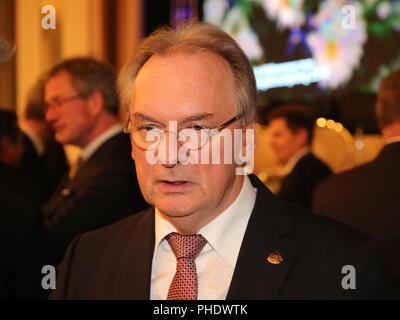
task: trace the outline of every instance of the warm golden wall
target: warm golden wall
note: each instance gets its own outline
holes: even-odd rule
[[[15,110],[15,97],[14,93],[15,89],[15,59],[10,59],[9,61],[5,61],[1,62],[0,67],[0,108],[10,110]],[[0,0],[0,36],[9,43],[13,43],[15,35],[14,24],[14,18],[13,14],[14,10],[14,4],[13,0]]]
[[[26,93],[41,74],[63,59],[78,56],[90,56],[113,63],[118,70],[124,63],[142,38],[143,28],[142,0],[15,0],[15,35],[17,47],[16,60],[16,111],[21,117],[26,101]],[[42,8],[45,4],[54,6],[56,14],[56,30],[42,28],[42,19],[47,15],[42,13]],[[66,149],[69,161],[74,162],[79,153],[78,149],[68,145]],[[110,51],[116,59],[108,59]],[[111,7],[115,12],[110,12]]]
[[[27,91],[41,73],[63,59],[76,56],[89,55],[100,59],[107,60],[107,37],[103,34],[108,31],[106,23],[112,21],[106,18],[111,14],[116,16],[114,29],[116,33],[110,36],[117,39],[115,51],[117,59],[116,66],[121,66],[141,39],[142,35],[142,0],[15,0],[17,57],[16,62],[17,113],[22,114],[25,103],[25,96]],[[56,30],[42,29],[42,20],[46,15],[41,13],[43,5],[51,5],[55,7],[56,13]],[[115,13],[107,12],[107,1],[113,1]]]

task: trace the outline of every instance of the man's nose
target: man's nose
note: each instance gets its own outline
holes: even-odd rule
[[[159,148],[158,153],[160,162],[165,166],[169,168],[171,168],[175,166],[178,162],[178,151],[180,145],[179,145],[177,136],[176,132],[166,131],[164,137],[159,146]]]
[[[54,121],[57,115],[57,114],[54,109],[50,104],[45,110],[44,112],[45,114],[45,119],[47,122],[51,122]]]
[[[179,146],[177,133],[173,132],[167,131],[165,135],[165,140],[167,148],[166,153],[166,160],[167,160],[165,165],[168,167],[172,167],[176,165],[179,162],[178,157],[178,153],[180,145]]]

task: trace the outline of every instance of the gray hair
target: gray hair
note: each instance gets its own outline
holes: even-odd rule
[[[97,90],[102,94],[104,101],[104,109],[113,115],[117,115],[119,110],[119,105],[118,94],[116,88],[116,82],[117,78],[116,74],[111,66],[105,63],[90,57],[79,57],[62,61],[51,69],[46,75],[44,80],[46,83],[54,76],[63,70],[68,73],[70,77],[72,86],[83,97],[88,97],[93,91]]]
[[[46,104],[44,98],[44,89],[45,83],[43,75],[36,82],[29,90],[27,94],[27,100],[24,115],[25,119],[33,119],[43,121],[45,121],[44,108]]]
[[[393,123],[393,122],[400,121],[400,68],[382,79],[379,89],[376,105],[376,112],[378,123],[381,129]]]
[[[134,82],[140,70],[147,61],[155,54],[171,54],[184,51],[188,51],[192,53],[207,51],[217,54],[226,60],[233,74],[238,114],[242,116],[241,125],[254,121],[257,109],[257,92],[254,74],[248,58],[232,37],[217,27],[204,22],[187,22],[182,24],[178,25],[176,31],[166,26],[159,28],[143,41],[137,48],[132,56],[124,66],[120,73],[117,83],[121,105],[125,110],[130,111],[132,93]]]

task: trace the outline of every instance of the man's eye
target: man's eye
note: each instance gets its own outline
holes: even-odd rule
[[[144,131],[148,132],[156,128],[154,126],[146,125],[144,126],[142,126],[138,128],[140,131]]]
[[[206,128],[206,127],[201,125],[195,124],[194,124],[189,127],[197,131],[205,130]]]

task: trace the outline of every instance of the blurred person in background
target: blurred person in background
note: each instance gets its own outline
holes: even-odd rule
[[[40,202],[40,189],[33,180],[23,174],[19,169],[24,148],[22,141],[22,134],[18,128],[16,115],[12,112],[0,110],[0,253],[0,299],[14,299],[18,297],[18,288],[17,281],[18,271],[22,261],[34,240],[41,221],[40,208],[38,202]],[[0,35],[0,63],[6,61],[12,57],[14,51]]]
[[[385,265],[388,279],[395,297],[400,299],[400,211],[399,206],[400,182],[400,69],[385,77],[381,82],[376,103],[376,115],[385,145],[376,158],[371,162],[334,176],[324,181],[316,188],[313,201],[313,207],[314,211],[346,224],[368,235],[376,240]]]
[[[134,162],[131,157],[130,139],[123,132],[123,128],[118,117],[119,103],[115,85],[116,75],[113,69],[104,63],[91,58],[77,58],[64,61],[52,68],[45,79],[45,118],[55,131],[55,137],[58,143],[75,145],[82,149],[79,161],[62,180],[54,193],[42,208],[44,228],[36,248],[34,269],[31,273],[33,288],[22,288],[28,291],[23,293],[23,297],[47,297],[48,291],[42,290],[40,284],[42,275],[40,271],[43,265],[57,265],[62,259],[71,240],[80,233],[103,227],[144,209],[147,205],[142,196],[137,181]]]
[[[0,287],[2,287],[0,294],[0,298],[14,299],[17,295],[15,286],[18,266],[21,259],[29,246],[33,241],[40,224],[39,204],[42,198],[41,185],[29,176],[26,175],[20,168],[24,150],[23,135],[18,126],[15,113],[8,111],[0,110],[0,253]]]
[[[312,197],[314,189],[319,182],[331,175],[331,170],[326,164],[312,154],[311,147],[314,130],[314,119],[304,106],[296,105],[285,105],[272,110],[268,116],[269,128],[271,136],[271,146],[280,164],[285,165],[285,169],[286,175],[283,179],[281,187],[278,196],[282,199],[306,208],[310,209],[312,204]]]
[[[45,190],[43,184],[39,181],[24,173],[22,169],[22,160],[24,152],[23,134],[18,126],[17,117],[14,112],[4,110],[0,110],[0,190],[7,190],[10,192],[29,198],[38,204],[42,202],[45,195]]]
[[[26,106],[23,117],[19,122],[19,125],[24,134],[24,141],[25,151],[22,160],[22,167],[25,172],[40,180],[46,184],[46,188],[49,196],[58,184],[61,178],[65,175],[68,170],[67,162],[64,150],[60,144],[54,140],[54,131],[49,123],[45,121],[44,112],[43,112],[45,104],[44,99],[44,83],[43,79],[39,79],[29,91],[28,93]]]

